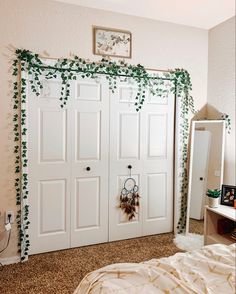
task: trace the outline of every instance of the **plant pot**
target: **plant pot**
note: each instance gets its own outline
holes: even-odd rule
[[[209,207],[213,208],[217,208],[219,205],[219,198],[215,198],[209,197],[208,198]]]

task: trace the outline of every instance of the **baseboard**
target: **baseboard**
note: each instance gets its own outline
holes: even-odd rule
[[[3,265],[7,265],[16,263],[20,262],[20,256],[14,256],[12,257],[4,258],[0,258],[0,263]]]

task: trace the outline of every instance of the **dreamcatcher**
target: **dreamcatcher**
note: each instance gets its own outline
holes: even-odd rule
[[[139,200],[140,196],[138,193],[139,188],[134,178],[131,177],[131,172],[132,166],[130,165],[129,164],[128,168],[130,171],[130,176],[125,180],[120,196],[120,204],[119,206],[128,217],[129,220],[132,220],[138,212],[137,212],[139,205]]]

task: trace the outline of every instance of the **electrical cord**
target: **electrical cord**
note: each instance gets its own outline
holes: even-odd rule
[[[2,249],[0,250],[0,254],[6,250],[9,245],[11,236],[11,228],[9,231],[8,238],[6,246]],[[0,272],[3,268],[3,265],[0,261]],[[10,223],[10,218],[12,217],[8,215],[8,223]]]

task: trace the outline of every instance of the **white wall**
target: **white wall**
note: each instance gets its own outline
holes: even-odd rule
[[[12,53],[8,48],[25,48],[39,53],[48,54],[53,57],[68,57],[71,52],[86,58],[97,60],[99,57],[92,55],[92,25],[109,27],[128,30],[132,32],[133,42],[133,58],[127,62],[134,63],[140,63],[147,67],[165,69],[184,68],[190,72],[193,84],[193,94],[195,98],[197,109],[201,108],[206,104],[207,96],[207,69],[208,47],[208,32],[204,30],[131,16],[91,9],[45,0],[0,0],[0,7],[0,125],[0,211],[3,212],[8,209],[15,210],[14,169],[12,118],[12,107],[11,94],[12,78],[10,72]],[[17,246],[16,227],[14,226],[12,237],[8,250],[0,257],[17,255]],[[3,224],[3,217],[0,217],[0,232]],[[0,246],[2,245],[0,235]]]
[[[224,184],[236,185],[235,171],[236,167],[235,154],[235,104],[236,103],[235,96],[235,22],[235,17],[234,17],[210,30],[209,33],[209,56],[208,79],[208,105],[207,109],[209,118],[215,118],[218,112],[226,113],[230,115],[232,127],[231,134],[226,134],[225,155]]]

